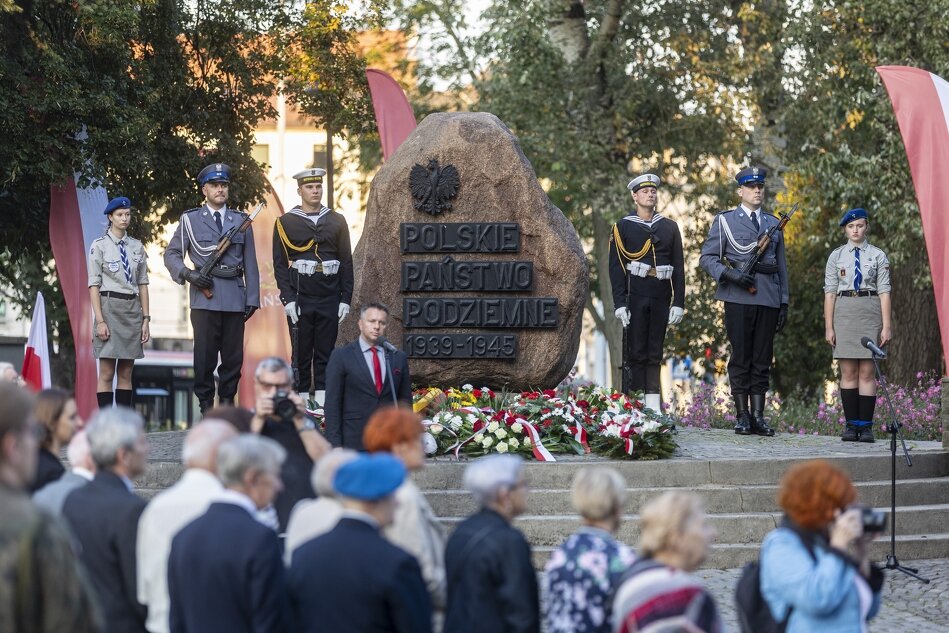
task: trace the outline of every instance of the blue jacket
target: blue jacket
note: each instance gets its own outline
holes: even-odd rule
[[[763,542],[760,556],[761,592],[776,621],[783,621],[789,607],[793,607],[786,633],[859,633],[862,629],[860,619],[860,601],[855,582],[858,571],[852,562],[828,547],[826,541],[820,539],[815,544],[812,557],[798,535],[788,528],[778,528],[767,535]],[[872,604],[867,619],[874,617],[880,608],[880,586],[873,590]]]

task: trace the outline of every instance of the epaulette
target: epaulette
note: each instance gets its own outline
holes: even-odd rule
[[[103,235],[93,240],[93,243],[103,240],[107,236]]]
[[[199,211],[203,209],[204,207],[202,206],[198,207],[187,210],[182,213],[182,215]]]

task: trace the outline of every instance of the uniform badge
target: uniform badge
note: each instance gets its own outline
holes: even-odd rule
[[[759,169],[758,167],[754,167],[752,170],[753,176],[757,178],[759,174]]]
[[[843,278],[847,277],[846,276],[846,270],[845,268],[841,268],[840,271],[840,276]]]
[[[110,262],[108,266],[109,270],[114,273],[119,271],[120,267],[118,262]]]

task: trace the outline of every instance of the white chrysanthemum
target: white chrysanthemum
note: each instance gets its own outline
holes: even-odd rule
[[[488,432],[492,433],[496,431],[500,426],[500,424],[496,421],[494,421],[489,424],[487,428]]]
[[[497,438],[502,439],[506,438],[508,435],[507,431],[503,428],[498,428],[494,433],[494,434]]]
[[[532,442],[531,437],[527,435],[525,435],[522,439],[522,443],[526,446],[530,446]]]
[[[658,421],[654,420],[648,420],[643,423],[642,428],[642,432],[652,432],[660,430],[661,425]]]
[[[473,414],[467,414],[465,420],[470,424],[474,424],[477,419],[477,417]]]
[[[479,433],[474,436],[473,441],[478,443],[482,442],[484,438],[484,434],[483,433]]]
[[[516,448],[520,446],[520,443],[517,438],[513,437],[512,437],[507,440],[507,442],[512,448]]]
[[[462,387],[462,391],[469,392],[473,391],[473,386],[470,384],[464,384]]]
[[[622,427],[616,424],[610,424],[603,430],[602,434],[607,437],[611,437],[620,438],[621,429]]]
[[[516,422],[510,426],[511,430],[515,433],[519,434],[523,432],[524,428],[519,422]]]
[[[496,451],[500,453],[504,453],[508,452],[509,448],[508,443],[502,441],[498,443],[496,447]]]
[[[449,419],[448,424],[452,430],[456,431],[460,429],[463,423],[462,418],[458,415],[454,415]]]
[[[484,448],[489,448],[494,442],[494,438],[490,436],[486,437],[485,437],[481,443]]]
[[[432,435],[437,435],[443,431],[444,427],[440,424],[433,424],[429,426],[429,430]]]

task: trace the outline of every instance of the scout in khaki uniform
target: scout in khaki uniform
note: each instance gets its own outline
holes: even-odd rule
[[[321,204],[325,169],[311,168],[294,175],[302,202],[276,220],[273,236],[274,273],[287,316],[293,344],[294,365],[298,377],[294,388],[305,401],[309,401],[312,387],[318,405],[323,406],[326,386],[326,367],[337,338],[338,326],[349,313],[354,284],[353,264],[348,225],[345,216]]]
[[[131,203],[128,197],[118,197],[111,200],[103,211],[109,222],[107,232],[92,243],[88,261],[88,285],[95,318],[93,336],[93,354],[99,361],[97,399],[100,408],[111,407],[113,403],[113,379],[118,375],[114,397],[115,404],[131,407],[133,403],[132,376],[134,360],[144,356],[143,344],[149,340],[149,306],[147,261],[143,243],[127,235],[131,214]]]
[[[653,174],[644,174],[631,181],[628,186],[636,206],[635,212],[625,217],[613,227],[610,245],[610,277],[616,317],[627,330],[624,364],[629,366],[629,391],[644,391],[645,406],[660,414],[660,368],[667,325],[677,325],[683,317],[685,292],[684,262],[681,235],[676,223],[656,212],[659,177]]]
[[[774,336],[785,326],[788,310],[789,292],[784,240],[781,231],[776,231],[752,274],[743,274],[740,269],[752,256],[758,245],[758,239],[779,222],[778,218],[762,209],[767,171],[760,167],[749,167],[739,171],[735,178],[741,203],[737,208],[719,213],[713,222],[701,251],[700,266],[717,281],[716,299],[724,302],[725,327],[731,350],[728,366],[728,375],[737,418],[735,433],[745,435],[773,436],[774,432],[764,419],[764,406],[770,381]]]
[[[828,258],[825,270],[824,300],[825,339],[834,348],[833,357],[837,359],[841,371],[840,390],[846,425],[842,437],[843,441],[875,442],[872,427],[876,398],[877,382],[871,352],[861,344],[861,338],[868,337],[882,347],[891,339],[891,310],[889,262],[885,253],[868,242],[866,236],[869,226],[867,212],[860,207],[846,211],[840,222],[849,243],[835,249]]]

